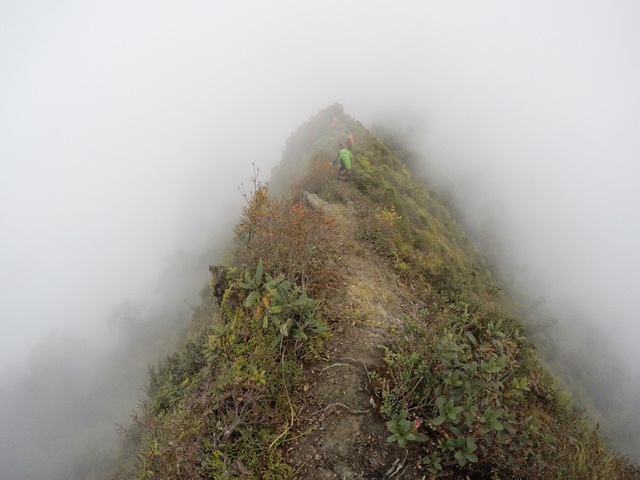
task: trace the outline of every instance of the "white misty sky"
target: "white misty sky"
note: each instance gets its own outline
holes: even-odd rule
[[[123,299],[151,293],[166,256],[180,248],[198,254],[234,225],[242,201],[236,187],[251,178],[251,161],[261,167],[263,180],[279,159],[287,136],[312,114],[336,101],[364,123],[382,120],[404,125],[442,182],[451,185],[477,222],[492,218],[505,240],[505,255],[534,272],[544,294],[582,303],[617,329],[622,346],[632,345],[639,339],[634,302],[640,289],[640,188],[640,29],[640,6],[633,1],[449,2],[411,1],[294,2],[222,1],[54,2],[23,0],[0,3],[0,367],[25,357],[33,345],[51,331],[72,331],[91,337],[101,331],[108,308]]]

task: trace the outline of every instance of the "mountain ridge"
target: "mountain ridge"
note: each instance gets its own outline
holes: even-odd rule
[[[439,196],[415,179],[402,155],[334,105],[312,117],[287,139],[284,157],[266,185],[254,177],[252,191],[245,194],[246,204],[236,231],[235,247],[202,294],[203,303],[194,314],[191,341],[152,375],[144,415],[138,421],[142,437],[136,461],[126,468],[137,470],[136,478],[479,478],[640,478],[637,470],[623,457],[607,451],[586,417],[574,411],[556,382],[539,363],[519,321],[505,309],[503,296],[486,264]],[[346,180],[338,179],[332,163],[336,146],[353,134],[354,169]]]

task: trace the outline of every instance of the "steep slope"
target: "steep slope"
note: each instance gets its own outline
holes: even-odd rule
[[[255,179],[236,232],[236,245],[225,266],[211,267],[212,281],[202,292],[203,304],[194,314],[192,342],[152,374],[145,414],[139,421],[142,437],[138,457],[136,478],[298,478],[313,479],[406,478],[640,478],[640,474],[626,460],[607,451],[586,418],[572,410],[562,392],[538,362],[517,321],[507,311],[498,286],[443,201],[413,178],[402,156],[334,105],[311,118],[287,140],[286,151],[268,186]],[[354,168],[347,180],[339,180],[330,162],[349,132],[354,136]]]

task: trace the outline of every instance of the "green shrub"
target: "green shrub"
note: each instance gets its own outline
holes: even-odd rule
[[[427,447],[422,463],[434,474],[444,464],[450,465],[453,460],[464,473],[469,464],[481,463],[493,465],[515,474],[530,471],[530,464],[548,448],[552,448],[553,439],[528,413],[525,398],[529,391],[526,376],[521,375],[518,360],[520,332],[502,320],[482,322],[477,318],[442,331],[439,338],[433,339],[417,351],[397,352],[387,351],[385,358],[387,366],[381,389],[384,401],[382,411],[393,418],[397,410],[409,412],[424,419],[429,428]]]

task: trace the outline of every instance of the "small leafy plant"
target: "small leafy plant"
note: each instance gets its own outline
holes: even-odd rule
[[[417,419],[412,421],[407,420],[408,414],[408,410],[403,410],[399,413],[397,413],[392,416],[391,420],[386,423],[388,430],[393,434],[386,439],[390,443],[396,441],[402,448],[408,441],[427,442],[427,436],[416,431],[422,423],[422,419]]]
[[[249,291],[243,306],[252,310],[254,318],[262,323],[262,328],[276,327],[277,331],[273,346],[279,345],[286,338],[305,340],[327,331],[327,327],[318,319],[317,309],[318,301],[309,298],[282,275],[274,277],[264,273],[262,261],[259,260],[255,273],[244,272],[244,281],[239,282],[239,288]]]

